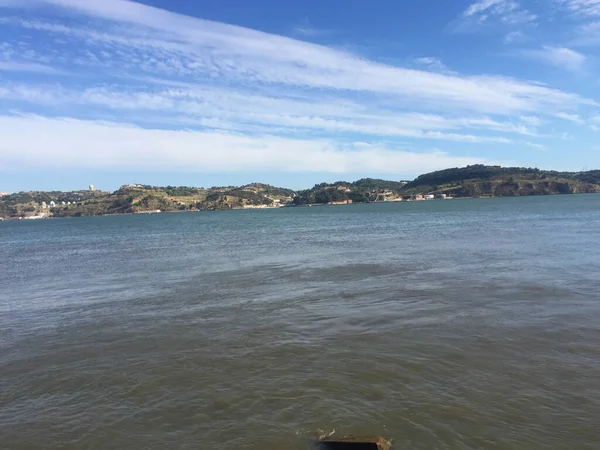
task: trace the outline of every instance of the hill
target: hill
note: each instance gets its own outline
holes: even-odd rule
[[[380,201],[399,201],[421,194],[444,194],[454,197],[478,197],[564,194],[600,192],[600,170],[581,172],[569,172],[547,171],[534,168],[503,167],[497,166],[473,165],[462,168],[453,168],[424,174],[409,182],[380,180],[367,178],[352,183],[348,182],[325,183],[319,184],[310,189],[299,192],[293,203],[296,205],[340,203],[358,203]]]
[[[283,206],[291,201],[294,191],[256,183],[240,187],[219,187],[203,188],[180,186],[159,187],[133,184],[121,186],[117,191],[111,193],[105,192],[76,191],[72,192],[21,192],[0,198],[0,217],[23,217],[34,216],[57,217],[71,217],[152,212],[218,210]]]
[[[526,168],[475,165],[462,168],[455,168],[438,171],[422,175],[406,185],[403,190],[404,194],[430,193],[434,194],[442,193],[458,197],[538,195],[584,193],[600,192],[600,170],[584,172],[569,172],[547,171],[534,168]]]
[[[376,201],[385,195],[398,197],[406,185],[407,181],[390,181],[379,179],[366,178],[353,182],[345,182],[341,181],[331,184],[323,183],[316,185],[311,189],[300,191],[293,201],[294,205],[298,206],[310,204],[325,204],[339,202],[363,203]]]
[[[353,182],[322,183],[297,193],[291,190],[259,183],[254,183],[243,186],[202,187],[172,186],[161,187],[135,184],[125,185],[113,193],[96,191],[50,192],[22,192],[0,197],[0,217],[64,217],[153,212],[218,210],[323,204],[364,203],[382,201],[401,201],[422,194],[444,194],[455,197],[511,196],[587,193],[600,192],[600,170],[577,172],[546,171],[534,168],[527,168],[473,165],[462,168],[453,168],[424,174],[409,182],[366,178]]]

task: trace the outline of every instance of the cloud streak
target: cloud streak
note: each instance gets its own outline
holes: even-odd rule
[[[565,47],[555,46],[545,46],[540,49],[530,50],[523,50],[518,53],[523,57],[537,61],[544,64],[576,73],[581,72],[584,70],[587,58],[583,54]]]
[[[579,115],[575,114],[571,114],[562,112],[556,113],[556,117],[564,120],[572,122],[579,125],[582,125],[586,123],[583,119],[581,119]]]
[[[563,4],[575,14],[581,16],[600,16],[600,0],[561,0]]]
[[[91,0],[84,2],[69,0],[40,0],[40,3],[48,3],[75,12],[123,26],[117,34],[32,21],[22,21],[21,25],[30,28],[73,37],[83,40],[93,48],[107,47],[112,52],[118,51],[125,52],[122,58],[125,64],[138,61],[137,68],[150,73],[178,74],[197,78],[226,78],[238,83],[271,83],[301,89],[328,89],[340,92],[363,92],[396,96],[399,102],[407,106],[423,105],[431,107],[503,114],[525,111],[544,111],[593,103],[589,100],[544,86],[496,76],[474,76],[468,77],[436,73],[391,66],[363,59],[350,54],[323,46],[238,27],[179,15],[136,3],[117,0]]]
[[[538,19],[536,15],[523,8],[520,3],[515,0],[478,0],[465,9],[453,26],[454,31],[461,32],[467,32],[476,31],[492,24],[506,26],[515,26],[533,23]]]
[[[34,63],[25,63],[10,61],[0,61],[0,71],[21,72],[27,72],[47,74],[58,75],[63,75],[66,73],[51,67],[40,64]]]
[[[80,167],[118,167],[122,164],[144,169],[209,170],[376,171],[380,173],[417,173],[443,167],[485,162],[486,158],[466,158],[439,151],[408,151],[432,145],[455,149],[466,147],[484,152],[489,148],[536,148],[542,144],[527,141],[545,138],[539,127],[567,115],[586,117],[599,105],[592,99],[538,82],[484,73],[464,75],[449,71],[437,58],[425,57],[407,62],[410,67],[382,63],[334,48],[222,23],[185,16],[126,0],[33,0],[26,2],[0,0],[9,13],[0,24],[17,37],[7,45],[0,67],[8,75],[0,87],[4,110],[0,110],[1,156],[4,163],[57,164],[56,160]],[[514,0],[487,0],[472,4],[460,17],[480,23],[495,21],[507,25],[530,23],[536,18]],[[527,55],[539,61],[575,71],[584,67],[583,55],[565,48],[547,47]],[[20,72],[56,75],[52,83],[19,79]],[[14,110],[45,114],[19,117],[9,115]],[[29,8],[26,15],[18,15],[21,6]]]
[[[596,45],[600,44],[600,20],[590,22],[580,25],[575,32],[576,36],[573,43],[575,45]]]
[[[415,64],[420,65],[426,67],[431,70],[442,71],[448,71],[448,67],[439,59],[434,57],[421,57],[414,60]]]
[[[171,88],[153,91],[132,89],[124,93],[124,88],[90,88],[75,92],[55,86],[28,86],[16,84],[4,86],[0,93],[0,98],[63,107],[85,106],[88,111],[92,108],[106,108],[128,114],[135,111],[138,119],[146,117],[154,118],[153,114],[171,114],[170,122],[186,126],[193,125],[239,131],[267,132],[275,127],[290,133],[299,131],[335,135],[346,133],[360,134],[372,137],[392,137],[472,143],[494,143],[507,144],[513,142],[512,138],[479,134],[484,131],[512,135],[535,137],[537,133],[535,128],[522,121],[498,121],[486,116],[458,116],[448,117],[436,114],[398,112],[391,110],[367,108],[354,102],[325,98],[294,99],[263,96],[252,93],[206,87],[193,89]]]
[[[405,174],[429,171],[445,167],[487,162],[483,158],[454,157],[439,151],[418,153],[389,147],[385,144],[343,143],[326,140],[304,140],[265,135],[253,137],[220,132],[178,131],[140,128],[132,125],[59,118],[49,119],[36,116],[12,117],[0,117],[0,128],[3,138],[0,144],[0,163],[7,167],[24,166],[38,168],[93,168],[116,169],[128,167],[146,171],[164,170],[186,172],[261,171],[353,173],[366,172],[393,174]]]

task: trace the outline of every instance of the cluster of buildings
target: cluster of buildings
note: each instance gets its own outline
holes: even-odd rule
[[[75,205],[78,203],[74,202],[64,202],[66,201],[59,202],[51,201],[47,204],[45,201],[41,203],[40,207],[43,209],[50,209],[54,208],[58,205],[63,206],[68,206]]]
[[[374,193],[377,202],[396,202],[415,201],[438,200],[443,200],[453,198],[445,194],[419,194],[407,196],[397,196],[394,192],[390,191],[386,191],[382,192]]]
[[[453,197],[450,197],[446,194],[419,194],[411,196],[410,196],[404,199],[404,201],[415,201],[436,200],[434,199],[443,200],[450,199]]]
[[[251,204],[245,204],[242,209],[258,209],[277,208],[285,206],[289,201],[288,202],[287,198],[285,202],[279,199],[271,199],[270,197],[266,196],[265,197],[266,199],[271,200],[272,204],[257,204],[259,205]]]
[[[250,204],[245,204],[243,207],[243,209],[265,209],[272,208],[275,206],[271,205],[261,204],[256,205]]]
[[[453,199],[446,194],[439,193],[435,194],[418,194],[407,196],[402,196],[393,191],[378,190],[380,191],[372,191],[366,194],[370,201],[375,202],[405,202],[416,201],[439,200]],[[353,200],[347,199],[348,200],[331,201],[326,204],[330,205],[348,205],[353,203]],[[351,193],[353,190],[345,186],[339,186],[335,187],[330,187],[326,189],[336,189],[346,194]]]

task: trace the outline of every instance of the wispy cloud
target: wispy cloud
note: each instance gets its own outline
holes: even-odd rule
[[[149,73],[179,74],[197,77],[226,78],[239,82],[274,83],[301,88],[308,87],[390,94],[420,105],[434,104],[439,108],[456,108],[485,112],[504,113],[553,109],[566,103],[573,105],[591,103],[585,99],[540,85],[499,77],[468,77],[419,71],[372,62],[331,48],[256,31],[179,15],[136,3],[117,0],[90,0],[84,3],[73,0],[39,0],[120,24],[135,25],[120,29],[118,34],[33,22],[22,23],[22,25],[52,32],[66,34],[83,40],[89,45],[111,51],[114,57],[113,64],[136,67]]]
[[[441,71],[447,71],[448,67],[439,59],[434,57],[421,57],[414,60],[415,64],[426,67],[432,70]]]
[[[472,4],[464,11],[463,16],[468,17],[476,16],[486,12],[493,8],[495,9],[505,2],[505,0],[481,0]]]
[[[54,86],[32,86],[6,84],[0,92],[0,97],[4,99],[59,106],[63,109],[69,107],[84,106],[88,112],[96,108],[107,108],[123,112],[136,111],[137,120],[147,120],[159,112],[164,121],[170,114],[169,122],[189,126],[193,125],[244,132],[248,131],[268,133],[274,129],[315,133],[336,134],[347,132],[374,137],[392,137],[472,143],[490,143],[509,144],[514,139],[503,136],[489,135],[489,132],[536,137],[536,129],[524,123],[502,122],[483,116],[459,116],[447,117],[435,114],[415,113],[404,113],[383,109],[365,109],[359,104],[327,98],[292,99],[263,96],[246,92],[207,87],[192,89],[181,89],[143,90],[122,87],[102,88],[90,88],[80,91],[68,90]]]
[[[544,121],[538,117],[534,116],[522,116],[518,119],[524,124],[535,128],[539,127],[543,125]]]
[[[530,13],[527,9],[523,8],[519,2],[515,0],[480,0],[471,4],[460,16],[453,25],[454,31],[463,32],[476,31],[486,25],[490,25],[494,23],[509,26],[528,24],[535,22],[538,17],[534,14]]]
[[[40,64],[22,62],[6,61],[0,61],[0,71],[25,72],[30,72],[47,74],[62,75],[66,73],[51,67]]]
[[[600,115],[594,115],[588,119],[588,122],[590,129],[596,132],[600,131]]]
[[[600,44],[600,21],[593,21],[595,22],[590,22],[580,25],[575,31],[575,38],[573,44],[576,45],[596,45]]]
[[[7,108],[36,111],[32,105],[43,105],[48,117],[67,115],[73,119],[46,119],[36,116],[22,118],[4,117],[1,122],[11,140],[0,140],[4,160],[17,156],[26,145],[41,152],[43,135],[50,149],[43,159],[72,158],[76,148],[81,152],[81,139],[87,133],[102,145],[121,149],[116,161],[139,159],[142,146],[148,146],[150,157],[164,163],[160,150],[175,158],[172,167],[206,167],[217,170],[235,159],[250,170],[255,167],[280,169],[285,166],[308,170],[324,163],[334,171],[357,168],[371,157],[374,170],[383,170],[382,157],[390,158],[389,166],[394,172],[410,165],[410,173],[477,161],[482,158],[457,158],[440,152],[408,152],[403,146],[408,140],[413,149],[432,144],[459,147],[452,143],[523,146],[543,136],[538,127],[562,113],[587,116],[585,110],[599,106],[591,99],[537,82],[486,74],[466,75],[448,71],[441,61],[431,56],[412,61],[411,68],[377,62],[339,49],[240,27],[184,16],[130,1],[116,0],[31,0],[26,6],[45,5],[43,17],[27,10],[27,18],[6,18],[3,23],[13,34],[38,35],[48,44],[29,51],[27,58],[18,44],[7,52],[6,67],[26,60],[32,67],[74,71],[81,83],[46,84],[21,81],[16,75],[0,87],[0,97]],[[494,19],[506,24],[530,22],[534,17],[512,0],[474,3],[463,16],[485,22]],[[84,160],[108,164],[108,158],[86,153]],[[315,158],[315,165],[297,160],[301,152]],[[58,142],[61,135],[72,149],[63,154]],[[75,119],[110,119],[111,125]],[[349,138],[366,142],[362,147],[348,144]],[[285,157],[274,156],[276,147]],[[12,1],[10,7],[19,7],[22,3]],[[32,149],[22,152],[34,158]],[[182,147],[180,151],[165,150]]]
[[[332,30],[326,29],[318,28],[312,25],[310,21],[306,17],[301,23],[293,28],[293,32],[296,34],[307,37],[315,37],[328,35],[332,33]]]
[[[558,0],[575,14],[581,16],[600,16],[600,0]]]
[[[557,0],[560,4],[576,18],[582,21],[588,20],[587,22],[581,23],[575,28],[575,36],[571,45],[600,45],[600,19],[600,0]]]
[[[510,32],[505,36],[504,41],[507,43],[511,43],[520,42],[524,40],[525,40],[525,36],[523,32],[519,31],[514,31]]]
[[[220,132],[176,131],[139,128],[131,125],[66,119],[45,119],[37,116],[11,117],[0,117],[0,132],[4,138],[0,141],[0,162],[6,166],[24,165],[30,167],[102,168],[113,169],[133,164],[138,170],[163,170],[193,172],[245,171],[249,170],[297,172],[309,172],[314,171],[335,173],[360,172],[403,174],[424,172],[445,167],[487,162],[482,158],[454,157],[440,151],[433,151],[418,153],[390,147],[384,143],[343,143],[327,140],[303,140],[264,135],[253,137]]]
[[[545,146],[541,144],[531,143],[526,143],[527,146],[532,148],[539,149],[543,149],[547,148]]]
[[[307,37],[311,37],[320,36],[326,34],[328,32],[311,27],[305,26],[297,26],[299,27],[294,27],[294,33],[302,35]]]
[[[579,115],[575,114],[571,114],[563,112],[560,112],[555,114],[556,117],[561,119],[575,123],[579,125],[582,125],[586,123]]]
[[[523,57],[537,61],[541,63],[569,71],[574,72],[581,72],[584,70],[587,58],[584,54],[565,47],[555,46],[544,46],[540,49],[521,50],[518,54]]]

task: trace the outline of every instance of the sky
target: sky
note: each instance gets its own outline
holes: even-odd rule
[[[82,189],[93,183],[98,189],[113,190],[125,183],[204,186],[239,185],[257,181],[299,189],[321,182],[372,177],[403,181],[429,171],[472,164],[500,164],[576,171],[600,167],[600,0],[421,0],[417,1],[365,0],[144,0],[0,0],[0,191]]]

